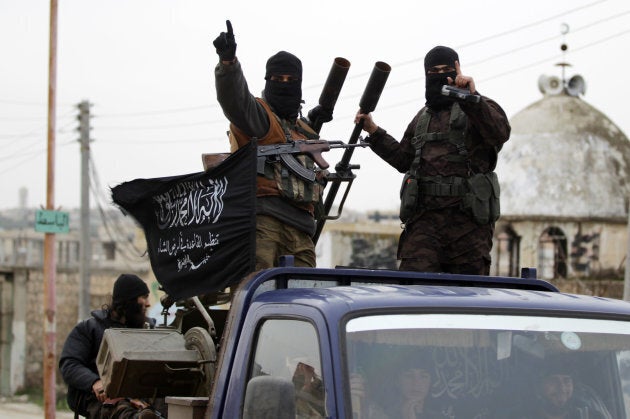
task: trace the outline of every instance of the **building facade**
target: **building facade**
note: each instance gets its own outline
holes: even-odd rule
[[[44,332],[44,287],[43,262],[44,235],[24,226],[0,231],[0,396],[8,396],[27,388],[36,388],[43,386]],[[126,223],[125,228],[130,235],[124,240],[130,239],[136,243],[132,246],[95,228],[91,237],[90,284],[90,309],[96,309],[108,303],[114,281],[122,273],[135,273],[148,282],[154,302],[158,299],[158,284],[152,274],[147,256],[142,254],[144,236],[130,223]],[[56,234],[55,241],[56,273],[55,278],[55,296],[56,352],[59,357],[66,337],[79,319],[79,303],[78,298],[81,287],[79,240],[79,233],[72,227],[69,234]],[[61,378],[57,373],[57,381],[62,384]]]
[[[570,82],[552,78],[551,87],[541,79],[543,98],[511,117],[512,136],[500,152],[497,170],[501,186],[501,217],[496,227],[493,260],[493,272],[503,275],[514,275],[521,266],[536,266],[542,279],[622,277],[627,254],[628,212],[630,193],[630,142],[623,132],[605,115],[579,97],[585,90],[572,88]]]

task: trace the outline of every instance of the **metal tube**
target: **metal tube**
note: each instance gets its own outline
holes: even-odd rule
[[[345,151],[340,162],[335,167],[336,171],[343,176],[329,183],[327,187],[327,193],[324,202],[323,216],[317,220],[316,231],[313,237],[313,242],[316,244],[321,234],[325,222],[331,210],[340,187],[341,182],[340,178],[347,179],[352,179],[350,161],[355,147],[348,147]],[[360,108],[362,113],[368,113],[373,111],[378,103],[391,69],[389,65],[380,61],[376,62],[360,101]],[[363,128],[364,119],[362,119],[355,126],[348,142],[349,145],[356,144]],[[347,188],[344,197],[344,199],[348,192]],[[348,180],[348,189],[350,185],[350,181]]]

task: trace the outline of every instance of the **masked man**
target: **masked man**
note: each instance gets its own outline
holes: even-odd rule
[[[317,139],[318,135],[300,117],[302,98],[302,65],[300,60],[289,52],[281,51],[269,58],[266,64],[265,86],[262,98],[256,98],[250,93],[239,61],[236,56],[236,44],[231,23],[227,20],[227,32],[222,32],[213,42],[220,60],[215,69],[217,98],[230,124],[230,141],[233,151],[245,145],[253,138],[257,139],[258,145],[279,144],[297,140]],[[281,162],[265,159],[264,170],[258,172],[256,198],[257,228],[256,235],[256,270],[277,266],[278,256],[293,255],[295,266],[315,267],[316,261],[312,237],[315,231],[314,207],[320,202],[323,185],[320,179],[309,181],[297,176]],[[309,170],[315,170],[314,162],[307,156],[299,155],[297,162]],[[309,112],[309,117],[316,117]]]
[[[499,215],[499,185],[494,170],[500,148],[509,138],[510,126],[506,115],[498,104],[478,92],[473,78],[462,74],[458,54],[451,48],[438,46],[428,51],[424,61],[426,84],[425,95],[426,103],[407,126],[400,143],[374,122],[371,115],[358,113],[355,121],[364,120],[363,128],[370,136],[366,139],[375,153],[405,176],[401,190],[401,219],[405,226],[399,241],[398,257],[401,261],[399,270],[488,275],[494,224]],[[448,85],[466,90],[458,100],[442,94],[443,87]]]

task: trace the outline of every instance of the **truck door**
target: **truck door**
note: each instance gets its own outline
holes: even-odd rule
[[[233,373],[231,376],[225,413],[226,417],[253,418],[268,417],[293,419],[298,418],[322,418],[329,417],[332,390],[331,377],[329,348],[325,324],[319,313],[314,309],[300,310],[302,315],[292,314],[281,314],[267,307],[258,313],[243,331],[243,337],[247,336],[246,340],[241,339]]]

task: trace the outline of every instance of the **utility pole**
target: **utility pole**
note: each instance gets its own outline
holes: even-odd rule
[[[44,292],[44,348],[43,371],[44,403],[44,413],[46,419],[54,419],[56,410],[56,322],[55,318],[56,310],[56,290],[55,286],[56,274],[55,233],[45,233],[44,242],[44,264],[43,268],[44,280],[43,288]],[[46,210],[54,210],[55,154],[56,102],[57,35],[57,0],[51,0],[50,7],[49,68],[48,92],[47,167],[47,187]]]
[[[90,215],[89,192],[90,175],[89,171],[90,163],[90,105],[88,101],[83,101],[78,105],[79,111],[79,126],[80,138],[79,138],[81,158],[81,171],[80,175],[81,181],[80,237],[80,289],[78,311],[78,320],[89,318],[91,301],[90,278],[91,242],[90,241]]]

